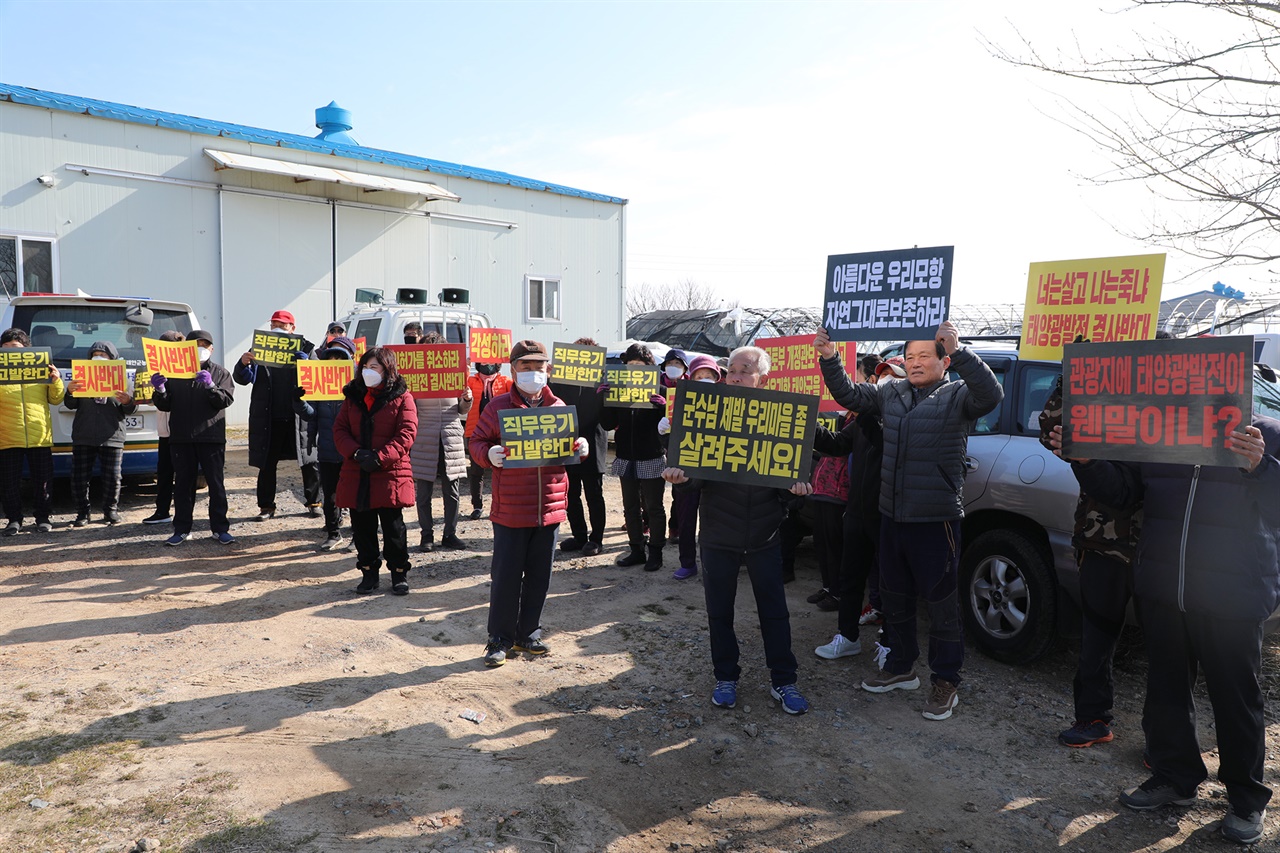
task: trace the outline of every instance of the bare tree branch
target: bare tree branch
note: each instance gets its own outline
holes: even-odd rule
[[[626,305],[627,316],[631,317],[657,310],[698,310],[729,309],[740,306],[738,301],[726,302],[719,297],[714,287],[688,279],[683,279],[673,285],[653,285],[645,283],[627,290]]]

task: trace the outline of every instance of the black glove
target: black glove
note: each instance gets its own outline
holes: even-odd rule
[[[306,393],[306,389],[301,386],[297,386],[295,389],[296,396],[300,399],[304,397]]]
[[[377,455],[374,451],[366,449],[360,449],[355,452],[354,457],[355,460],[363,471],[371,473],[380,470],[380,464],[378,461]]]

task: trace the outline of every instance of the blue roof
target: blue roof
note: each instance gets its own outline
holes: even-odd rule
[[[206,119],[0,83],[0,100],[9,102],[194,133],[384,164],[405,168],[616,204],[626,204],[626,199],[544,182],[496,171],[461,165],[357,145],[353,145]]]

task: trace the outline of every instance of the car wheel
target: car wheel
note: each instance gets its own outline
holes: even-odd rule
[[[1023,534],[1010,530],[991,530],[978,536],[964,551],[961,562],[959,599],[964,621],[978,648],[991,657],[1004,662],[1018,664],[1034,661],[1050,650],[1056,639],[1055,623],[1058,589],[1047,558],[1036,544]]]

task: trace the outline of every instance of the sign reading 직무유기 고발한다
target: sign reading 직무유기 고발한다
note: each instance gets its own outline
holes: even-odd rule
[[[1132,342],[1066,344],[1063,361],[1063,457],[1227,466],[1237,465],[1241,458],[1224,445],[1231,432],[1252,422],[1253,362],[1253,336],[1233,336]]]
[[[604,407],[625,408],[643,408],[653,406],[652,396],[660,392],[659,368],[651,365],[608,365],[605,371],[605,381],[610,385],[603,402]]]
[[[683,380],[677,383],[672,431],[667,454],[668,465],[681,469],[691,478],[782,488],[809,480],[818,404],[816,396]]]
[[[0,352],[0,385],[31,384],[51,384],[53,380],[51,368],[51,347],[1,347]]]
[[[817,352],[813,345],[813,335],[800,335],[774,338],[757,339],[753,345],[763,348],[770,357],[770,368],[766,378],[760,387],[770,390],[816,395],[820,396],[819,410],[823,412],[834,412],[844,410],[831,396],[822,376]],[[852,371],[856,369],[857,346],[855,341],[835,342],[845,371],[852,377]]]
[[[297,371],[297,386],[304,391],[302,399],[309,401],[335,401],[344,399],[343,388],[353,380],[355,362],[348,359],[330,359],[316,360],[308,359],[296,363]]]
[[[502,466],[514,468],[579,464],[579,458],[575,452],[575,443],[578,436],[578,422],[576,406],[546,407],[505,409],[498,412],[501,441],[507,453]]]
[[[824,291],[823,324],[832,340],[934,340],[939,324],[949,316],[954,247],[944,246],[829,256]]]
[[[607,352],[606,347],[555,342],[552,346],[550,383],[596,388],[603,380]]]
[[[1019,357],[1026,359],[1060,360],[1063,346],[1081,337],[1092,342],[1153,340],[1158,322],[1166,255],[1162,254],[1034,263],[1030,265]]]
[[[382,348],[395,354],[398,371],[405,381],[412,396],[416,399],[457,397],[465,391],[469,373],[466,361],[467,347],[462,344],[420,344],[416,345],[389,345]]]
[[[270,367],[291,366],[302,356],[304,337],[300,335],[275,331],[253,330],[252,353],[255,363]]]

